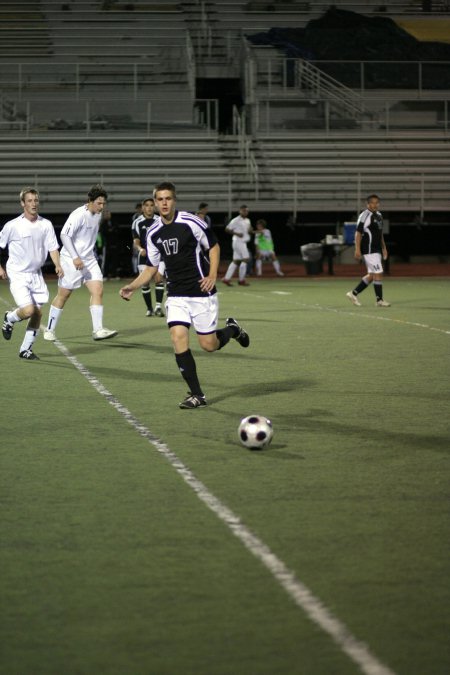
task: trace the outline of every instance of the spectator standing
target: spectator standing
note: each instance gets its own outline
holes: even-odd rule
[[[383,235],[383,218],[379,210],[380,200],[376,194],[372,194],[367,197],[366,204],[366,209],[362,211],[358,218],[355,236],[355,258],[359,260],[363,259],[367,269],[367,273],[353,290],[346,294],[350,301],[357,306],[362,306],[358,297],[373,281],[377,307],[389,307],[390,303],[383,299],[383,267],[382,260],[387,260],[388,254]]]
[[[142,213],[132,222],[133,249],[137,252],[138,258],[138,270],[140,274],[149,264],[147,256],[147,234],[150,228],[155,223],[155,203],[153,198],[148,198],[143,200],[142,205]],[[165,285],[163,280],[155,282],[155,310],[153,311],[150,283],[145,285],[141,289],[143,298],[147,309],[146,314],[147,317],[156,316],[164,316],[162,306]],[[161,268],[159,272],[164,272]]]
[[[245,278],[247,273],[247,267],[250,256],[248,245],[253,232],[250,219],[248,218],[249,210],[246,205],[241,205],[239,211],[239,215],[232,219],[225,228],[226,232],[232,235],[232,245],[233,257],[232,261],[229,265],[222,282],[228,286],[232,286],[231,279],[237,269],[238,271],[238,284],[242,286],[247,286],[249,285]]]
[[[58,282],[58,292],[51,305],[46,329],[44,333],[44,339],[53,342],[56,338],[55,331],[66,303],[74,290],[80,288],[83,283],[90,293],[90,309],[94,340],[102,340],[114,337],[118,332],[103,327],[103,277],[95,253],[95,249],[101,216],[107,200],[107,193],[101,185],[93,185],[89,191],[87,203],[74,210],[69,216],[61,231],[61,241],[63,245],[61,252],[61,264],[65,275]]]
[[[41,306],[49,301],[49,293],[41,271],[49,253],[55,267],[55,271],[60,279],[63,275],[55,232],[52,223],[48,220],[38,215],[39,201],[39,193],[35,188],[26,187],[20,193],[20,201],[24,211],[21,215],[7,222],[0,233],[0,249],[8,249],[9,256],[5,268],[0,265],[0,278],[5,280],[9,278],[11,293],[17,305],[16,309],[5,313],[2,328],[3,337],[7,340],[11,340],[14,324],[28,319],[25,335],[19,350],[19,357],[26,360],[40,360],[32,348],[39,332],[42,315]]]

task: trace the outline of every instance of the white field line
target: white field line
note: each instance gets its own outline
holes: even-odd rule
[[[384,315],[380,315],[366,314],[362,311],[352,310],[354,311],[335,308],[314,304],[303,303],[291,298],[289,300],[289,304],[300,307],[335,313],[340,315],[357,316],[372,320],[386,321],[402,325],[416,327],[429,330],[435,332],[450,335],[450,330],[439,329],[429,325],[395,318]],[[252,294],[251,298],[256,298],[267,301],[267,297],[256,294]],[[282,295],[288,295],[288,293],[280,293],[272,290],[271,294]],[[378,310],[381,312],[387,312],[392,311],[390,308]],[[279,302],[283,302],[282,298]]]
[[[162,440],[157,437],[143,424],[110,392],[102,384],[60,341],[56,340],[54,344],[77,370],[81,373],[98,393],[143,437],[166,459],[198,497],[228,528],[257,559],[259,559],[296,604],[311,620],[333,639],[339,647],[360,669],[365,675],[394,675],[393,671],[377,659],[365,644],[357,640],[340,620],[330,612],[324,604],[286,566],[283,561],[274,554],[265,543],[249,530],[239,517],[215,496],[194,474]]]

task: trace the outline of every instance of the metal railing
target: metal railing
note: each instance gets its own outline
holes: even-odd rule
[[[361,133],[387,136],[398,132],[413,131],[420,131],[447,135],[450,131],[450,98],[411,99],[407,98],[397,100],[381,97],[374,99],[367,97],[361,97],[365,107],[365,114],[357,117],[342,110],[342,106],[329,98],[299,99],[273,99],[257,102],[251,107],[252,113],[251,128],[253,134],[263,134],[294,133],[300,131],[313,130],[328,135],[343,131],[356,134]]]
[[[245,110],[242,114],[239,112],[236,106],[233,106],[233,116],[232,123],[233,135],[237,137],[239,154],[241,159],[245,161],[245,169],[247,177],[250,179],[254,188],[255,199],[259,198],[259,170],[256,158],[252,149],[252,139],[247,135]]]
[[[189,34],[186,34],[186,48],[176,56],[172,55],[171,67],[167,63],[164,72],[164,82],[160,78],[159,65],[148,59],[133,62],[115,61],[94,62],[62,61],[45,63],[9,62],[2,62],[0,73],[0,90],[12,98],[22,99],[27,97],[43,95],[50,99],[58,99],[70,96],[78,100],[95,96],[101,97],[105,90],[111,90],[116,98],[122,97],[135,100],[146,97],[154,93],[155,86],[167,88],[173,79],[178,88],[182,90],[183,80],[187,91],[195,94],[195,60]]]
[[[407,89],[412,97],[414,93],[418,98],[430,95],[431,90],[442,96],[442,90],[450,90],[450,61],[389,61],[315,60],[305,62],[320,70],[327,77],[331,77],[336,83],[353,91],[355,95],[363,96],[381,89],[391,89],[395,97],[397,91]],[[300,64],[304,59],[264,55],[264,46],[248,50],[247,55],[253,62],[254,77],[251,85],[256,88],[260,96],[277,96],[291,93],[299,87],[298,74],[305,67]]]
[[[166,128],[179,129],[183,128],[206,131],[207,135],[217,134],[219,115],[217,99],[177,99],[176,105],[164,98],[144,101],[126,101],[119,99],[102,97],[102,99],[50,101],[43,99],[22,100],[15,105],[16,119],[0,119],[0,136],[5,133],[19,132],[27,137],[60,133],[86,136],[114,134],[114,136],[138,134],[148,137],[156,129]]]

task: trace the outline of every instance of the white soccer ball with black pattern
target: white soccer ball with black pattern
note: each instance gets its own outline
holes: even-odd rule
[[[270,420],[260,415],[251,415],[241,420],[238,430],[238,436],[241,443],[246,447],[252,450],[261,450],[269,445],[273,436],[273,428]]]

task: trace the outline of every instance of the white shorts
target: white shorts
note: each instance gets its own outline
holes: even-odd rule
[[[244,260],[248,260],[250,256],[248,248],[247,243],[240,239],[234,240],[233,238],[232,242],[233,256],[233,260],[241,261]]]
[[[259,253],[260,259],[263,261],[269,261],[273,259],[274,253],[273,251],[265,250],[260,250]]]
[[[61,256],[61,265],[64,272],[64,276],[58,280],[58,285],[63,288],[70,290],[73,290],[81,287],[82,283],[85,283],[89,281],[103,281],[103,276],[98,261],[94,258],[84,261],[84,268],[81,270],[77,270],[74,265],[72,259],[65,256]]]
[[[217,331],[219,306],[217,294],[206,297],[182,297],[178,296],[168,297],[165,304],[167,321],[168,325],[175,324],[180,324],[188,326],[193,325],[196,332],[200,334],[208,334]]]
[[[35,273],[17,272],[10,273],[10,290],[16,304],[20,308],[30,305],[40,306],[48,302],[49,298],[49,292],[41,271]]]
[[[368,254],[363,255],[364,260],[368,273],[383,273],[382,257],[380,253],[374,253]]]

